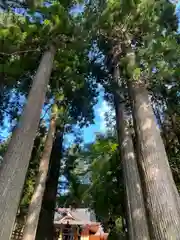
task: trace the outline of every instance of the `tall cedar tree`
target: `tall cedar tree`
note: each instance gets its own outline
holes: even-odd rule
[[[53,106],[52,111],[49,129],[44,148],[40,162],[39,168],[39,172],[36,181],[35,189],[33,194],[31,200],[28,211],[28,215],[26,221],[25,227],[23,233],[23,240],[34,240],[36,236],[36,234],[41,207],[45,188],[46,182],[49,166],[51,152],[53,144],[55,131],[56,127],[57,112],[55,106]]]
[[[118,137],[119,144],[122,163],[124,181],[126,194],[126,200],[128,227],[128,236],[130,240],[135,239],[149,239],[148,227],[144,202],[141,183],[138,166],[136,160],[132,138],[132,135],[128,126],[128,120],[125,114],[125,106],[124,102],[123,102],[125,98],[121,96],[120,91],[121,81],[119,71],[119,65],[114,66],[113,80],[117,86],[114,92],[115,107],[116,113],[116,121]]]
[[[178,206],[179,197],[177,191],[172,175],[164,145],[160,133],[159,129],[156,123],[154,114],[146,87],[143,78],[135,79],[131,78],[128,82],[129,94],[131,99],[134,124],[135,131],[138,150],[138,161],[140,166],[142,179],[144,188],[144,195],[146,207],[148,212],[150,227],[151,231],[150,231],[152,239],[171,239],[172,235],[175,239],[180,239],[179,225],[180,227],[180,216]],[[128,56],[129,62],[127,66],[128,71],[134,67],[136,63],[134,51],[129,51]]]
[[[30,159],[34,141],[40,118],[42,108],[45,98],[46,91],[52,68],[53,64],[53,60],[55,55],[55,49],[52,45],[44,54],[42,58],[36,74],[34,78],[33,84],[29,94],[27,103],[25,107],[18,126],[14,132],[11,139],[0,170],[0,192],[2,193],[0,199],[0,220],[1,224],[0,229],[0,238],[5,240],[10,238],[14,223],[24,182]]]

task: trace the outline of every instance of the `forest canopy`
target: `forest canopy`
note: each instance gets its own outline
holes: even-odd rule
[[[140,239],[167,240],[180,238],[180,195],[180,86],[179,82],[180,62],[179,14],[177,1],[118,0],[94,1],[40,1],[36,0],[16,1],[1,0],[0,5],[0,172],[0,239],[4,240],[13,239],[19,228],[22,240],[53,240],[57,228],[54,224],[54,216],[58,208],[68,208],[72,205],[75,209],[88,208],[96,214],[96,222],[100,222],[104,232],[108,234],[108,239]]]

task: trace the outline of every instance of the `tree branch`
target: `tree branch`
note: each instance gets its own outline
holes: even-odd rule
[[[0,55],[5,55],[9,56],[15,54],[25,53],[30,52],[34,52],[40,49],[33,49],[31,50],[26,50],[18,51],[11,53],[0,52]]]
[[[43,116],[41,117],[40,122],[41,124],[41,122],[44,118],[49,110],[52,106],[52,103],[46,110]]]

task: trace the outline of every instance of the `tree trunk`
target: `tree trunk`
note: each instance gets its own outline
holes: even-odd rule
[[[146,215],[142,190],[140,177],[133,146],[132,137],[129,129],[127,120],[125,116],[125,109],[124,104],[116,91],[114,98],[115,98],[116,120],[117,127],[118,131],[118,137],[122,162],[124,181],[126,194],[128,225],[128,235],[130,240],[136,239],[140,240],[149,239],[148,224],[147,225]],[[114,77],[116,82],[118,83],[120,79],[119,78],[119,71],[118,66],[115,68]]]
[[[36,236],[36,232],[40,213],[42,201],[44,193],[47,176],[49,166],[50,156],[52,148],[54,138],[56,121],[56,113],[52,113],[52,117],[50,123],[50,125],[44,148],[42,157],[40,161],[39,172],[37,178],[35,189],[29,206],[27,219],[23,234],[23,240],[34,240]]]
[[[143,184],[144,182],[144,196],[149,218],[151,238],[156,240],[175,239],[180,239],[180,233],[179,229],[180,223],[180,217],[178,209],[178,194],[172,175],[159,129],[156,125],[154,115],[147,91],[145,87],[144,83],[136,80],[128,82],[130,96],[132,101],[132,108],[134,121],[134,125],[137,136],[137,141],[139,157],[139,164],[141,169]]]
[[[46,183],[46,187],[43,199],[42,207],[40,215],[37,233],[36,238],[38,240],[51,240],[53,239],[54,229],[54,213],[56,205],[56,198],[58,182],[59,178],[60,166],[60,161],[62,153],[62,145],[63,141],[64,127],[62,128],[57,130],[56,133],[56,138],[53,147],[51,155],[50,164],[50,170],[48,176],[47,182]]]
[[[28,166],[30,159],[34,141],[40,118],[41,111],[45,96],[48,82],[50,77],[51,71],[53,64],[53,60],[55,53],[54,47],[50,47],[50,49],[44,53],[40,64],[35,77],[33,83],[31,90],[28,97],[28,100],[18,126],[13,134],[6,153],[4,157],[4,160],[0,170],[0,194],[1,192],[0,201],[0,239],[7,240],[10,238],[17,211],[22,190]]]

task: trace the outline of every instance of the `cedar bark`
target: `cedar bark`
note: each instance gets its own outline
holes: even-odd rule
[[[126,117],[125,116],[125,108],[124,104],[120,98],[118,92],[120,89],[114,93],[114,97],[115,101],[116,117],[116,123],[118,131],[118,139],[120,148],[120,152],[122,160],[123,174],[126,194],[127,208],[128,232],[128,236],[130,240],[136,239],[143,240],[148,240],[149,238],[148,226],[147,222],[145,209],[141,183],[138,166],[136,160],[132,138]],[[119,78],[119,69],[117,65],[114,70],[114,81],[119,84],[120,79]]]
[[[33,144],[38,126],[40,118],[41,111],[45,97],[47,86],[50,76],[53,64],[54,54],[55,56],[55,50],[53,46],[51,46],[50,49],[45,52],[42,58],[33,82],[33,84],[29,94],[27,103],[22,114],[19,124],[13,134],[6,153],[4,157],[4,160],[0,170],[0,194],[1,192],[0,201],[0,239],[7,240],[10,238],[17,211],[22,190],[31,155],[31,152],[33,148]]]
[[[143,82],[139,81],[130,81],[128,82],[130,96],[132,101],[132,107],[134,124],[137,140],[139,159],[139,163],[141,170],[142,178],[144,185],[144,194],[146,206],[148,212],[150,228],[151,238],[157,240],[161,240],[180,239],[180,233],[179,229],[180,223],[180,218],[178,206],[179,199],[176,187],[172,175],[168,161],[164,145],[160,133],[159,129],[156,124],[152,107],[149,99],[148,92]]]
[[[54,213],[56,205],[56,198],[58,182],[59,178],[60,166],[61,162],[60,161],[62,153],[62,147],[64,131],[64,127],[61,128],[56,130],[56,136],[55,141],[53,145],[50,161],[50,170],[49,172],[44,195],[43,200],[42,207],[39,220],[37,232],[36,236],[36,240],[51,240],[53,239],[54,229]]]
[[[56,113],[52,113],[52,117],[50,123],[50,125],[43,152],[42,157],[40,161],[39,172],[37,178],[35,189],[29,206],[27,220],[26,218],[26,223],[23,234],[23,240],[34,240],[36,236],[37,227],[40,213],[41,209],[41,206],[44,193],[47,176],[49,166],[50,156],[53,144],[54,137],[56,125]]]

